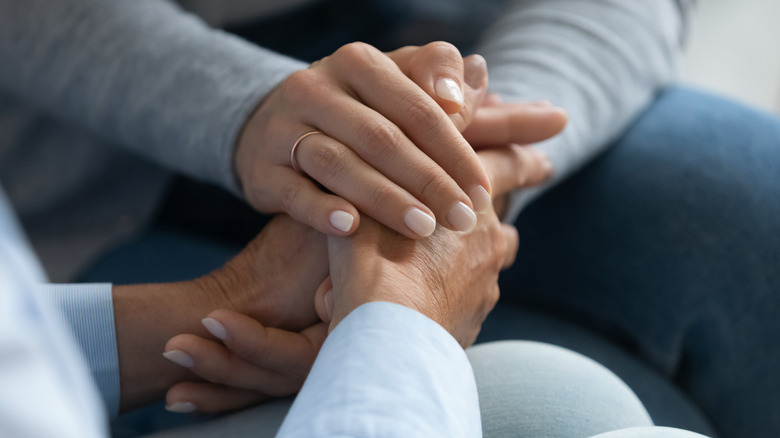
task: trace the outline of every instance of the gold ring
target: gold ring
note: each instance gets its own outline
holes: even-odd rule
[[[316,130],[305,133],[298,137],[293,146],[290,152],[290,160],[292,168],[299,173],[303,174],[298,164],[296,157],[296,152],[299,145],[304,139],[312,135],[319,134],[324,134],[320,131]]]

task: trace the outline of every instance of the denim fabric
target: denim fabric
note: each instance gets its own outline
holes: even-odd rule
[[[583,326],[645,362],[679,387],[702,409],[722,437],[780,437],[780,244],[780,121],[774,116],[690,89],[674,88],[664,92],[614,147],[589,167],[531,205],[517,220],[521,246],[515,266],[501,278],[503,304],[546,313]],[[655,419],[665,418],[665,399],[651,396],[655,388],[634,388]],[[494,327],[489,340],[501,336],[502,327]]]

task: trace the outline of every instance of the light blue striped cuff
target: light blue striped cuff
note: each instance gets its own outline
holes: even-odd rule
[[[66,325],[72,328],[77,343],[81,348],[90,369],[88,370],[96,382],[111,418],[118,416],[120,391],[118,357],[111,283],[99,284],[52,284],[40,285],[40,295],[57,313],[57,317]]]

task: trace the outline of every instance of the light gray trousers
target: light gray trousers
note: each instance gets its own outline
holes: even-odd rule
[[[703,436],[678,429],[655,427],[641,402],[628,386],[610,371],[587,357],[556,346],[528,341],[501,341],[477,345],[467,351],[474,370],[479,392],[484,438],[528,437],[533,438],[694,438]],[[274,436],[293,400],[286,399],[249,409],[205,423],[157,433],[147,437],[164,438],[248,437],[269,438]]]

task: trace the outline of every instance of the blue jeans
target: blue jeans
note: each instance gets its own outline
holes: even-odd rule
[[[605,155],[527,208],[517,221],[521,244],[517,262],[501,277],[502,299],[485,324],[480,341],[503,339],[539,340],[570,348],[597,360],[619,375],[643,401],[655,423],[725,437],[780,437],[780,275],[775,268],[780,260],[780,171],[780,122],[776,117],[712,96],[681,87],[666,90]],[[106,258],[83,280],[132,282],[165,281],[193,278],[224,263],[234,249],[202,239],[158,231]],[[187,251],[177,248],[176,240],[187,242]]]
[[[780,123],[776,117],[682,87],[665,91],[614,147],[592,165],[534,203],[517,220],[521,248],[514,266],[501,278],[503,304],[578,325],[621,348],[675,384],[697,404],[723,437],[780,437],[780,179]],[[516,327],[512,315],[503,315],[501,320],[488,321],[482,340],[516,336],[549,341],[584,352],[610,366],[611,360],[569,336]],[[613,367],[636,391],[656,419],[701,431],[701,427],[669,411],[666,398],[653,395],[659,389],[641,384],[632,373]]]

